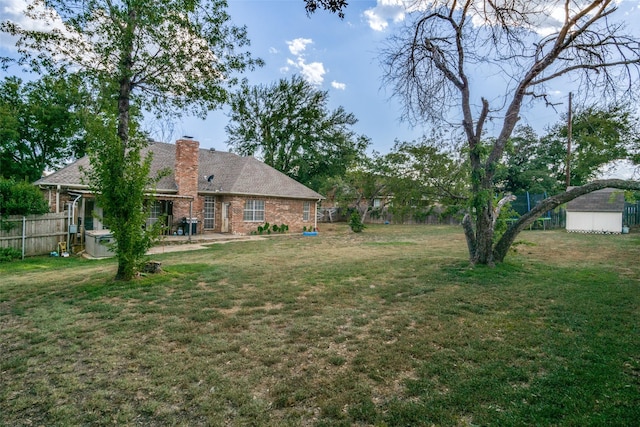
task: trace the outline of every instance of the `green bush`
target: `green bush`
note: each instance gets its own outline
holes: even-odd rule
[[[0,262],[9,262],[14,260],[19,259],[22,257],[22,253],[19,251],[15,249],[11,248],[0,248]]]
[[[275,224],[271,225],[269,222],[265,222],[265,224],[257,227],[257,231],[252,232],[251,234],[261,234],[265,233],[269,234],[274,233],[284,233],[288,231],[288,225],[284,224],[279,225]]]
[[[349,226],[353,232],[358,233],[362,232],[366,227],[365,226],[362,222],[361,218],[358,212],[354,211],[351,215],[349,221]]]
[[[36,186],[24,181],[17,182],[12,179],[8,179],[0,178],[0,216],[17,215],[42,214],[49,211],[48,205],[41,192]]]

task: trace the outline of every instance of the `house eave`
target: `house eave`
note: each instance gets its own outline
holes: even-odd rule
[[[270,194],[266,193],[262,194],[245,192],[238,192],[216,191],[199,191],[198,194],[205,195],[231,196],[254,197],[264,197],[284,199],[309,200],[317,201],[318,200],[325,200],[326,198],[319,194],[315,196],[299,196],[276,194]]]

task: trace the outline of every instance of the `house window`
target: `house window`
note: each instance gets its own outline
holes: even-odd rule
[[[376,208],[380,208],[382,206],[382,202],[381,199],[374,199],[373,203],[373,207]]]
[[[265,216],[264,212],[265,208],[265,202],[262,200],[246,200],[245,205],[244,211],[243,220],[249,222],[262,222],[265,220]]]
[[[159,200],[154,200],[149,203],[149,211],[148,218],[146,222],[147,227],[152,227],[159,219],[163,215],[162,208],[162,204]]]
[[[309,221],[310,217],[311,205],[311,203],[307,201],[306,200],[303,204],[303,221]]]
[[[162,206],[161,202],[156,200],[151,203],[150,209],[149,218],[156,221],[162,214]]]
[[[205,196],[204,201],[204,229],[213,229],[215,225],[215,197],[211,196]]]

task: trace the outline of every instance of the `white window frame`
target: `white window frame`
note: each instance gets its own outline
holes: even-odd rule
[[[265,222],[265,200],[249,199],[245,201],[243,217],[243,221],[248,222]]]
[[[207,230],[215,229],[215,196],[204,196],[204,209],[203,228]]]
[[[310,220],[311,204],[312,203],[308,201],[304,201],[303,204],[303,221],[307,222],[308,221]]]
[[[148,216],[146,222],[147,226],[150,227],[154,225],[159,219],[162,215],[162,208],[163,208],[161,200],[151,200],[149,204],[148,211]]]

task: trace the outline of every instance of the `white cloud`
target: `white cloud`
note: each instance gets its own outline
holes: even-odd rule
[[[322,63],[318,62],[306,63],[302,60],[300,60],[297,65],[303,78],[313,85],[319,85],[323,83],[324,79],[324,75],[326,72]]]
[[[298,38],[291,41],[287,41],[287,44],[291,53],[292,54],[298,56],[302,54],[305,50],[307,45],[313,43],[313,39]]]
[[[281,68],[281,71],[285,72],[292,68],[298,71],[306,81],[314,85],[319,85],[323,83],[326,71],[322,62],[314,62],[308,63],[304,55],[307,45],[312,44],[314,40],[303,38],[298,38],[291,41],[286,42],[291,53],[296,56],[296,60],[287,58],[287,67]]]
[[[268,51],[271,54],[275,54],[279,53],[279,50],[278,49],[274,47],[270,47]]]
[[[364,14],[371,28],[376,31],[384,31],[388,26],[390,21],[397,23],[404,20],[406,13],[417,9],[418,7],[415,0],[378,0],[376,6],[365,11]]]
[[[7,21],[17,24],[21,28],[32,31],[50,31],[55,28],[64,30],[64,26],[55,12],[50,11],[45,13],[45,9],[40,5],[33,12],[40,15],[44,18],[42,19],[35,19],[26,15],[27,8],[30,3],[26,0],[0,0],[0,22]],[[2,47],[14,50],[17,38],[4,32],[0,34],[0,47]]]
[[[345,83],[341,83],[336,81],[332,81],[331,84],[332,87],[339,90],[346,90],[346,85]]]
[[[376,6],[365,11],[364,15],[371,29],[378,31],[383,31],[388,27],[390,22],[397,23],[403,21],[408,13],[423,11],[449,3],[447,0],[433,0],[429,1],[415,0],[377,0]],[[545,2],[540,2],[533,8],[528,8],[533,12],[542,12],[537,15],[538,22],[534,23],[532,30],[543,36],[553,33],[561,26],[565,18],[564,1],[552,0]],[[491,21],[491,14],[478,13],[472,16],[473,24],[477,26],[487,25],[487,20]],[[584,0],[578,0],[570,5],[574,14],[576,9],[584,7]],[[624,0],[613,0],[618,6]],[[478,1],[478,8],[482,9],[482,3]],[[521,25],[517,21],[513,25]],[[463,1],[457,7],[462,7]],[[526,5],[526,0],[522,2]]]

